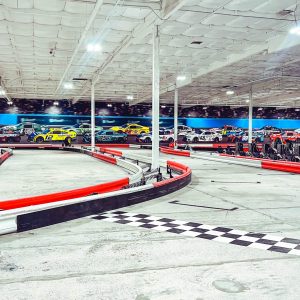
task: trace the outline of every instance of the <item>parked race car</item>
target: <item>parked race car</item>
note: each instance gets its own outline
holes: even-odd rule
[[[86,133],[90,133],[91,131],[91,124],[87,123],[83,123],[81,124],[77,124],[73,126],[64,126],[63,129],[73,130],[78,135],[84,135]],[[95,132],[97,132],[103,130],[103,127],[99,126],[95,126]]]
[[[51,141],[66,141],[69,145],[73,139],[76,139],[76,133],[73,131],[66,130],[62,129],[52,128],[51,129],[47,129],[41,133],[35,135],[33,139],[33,142],[41,143]]]
[[[281,143],[292,142],[300,142],[300,133],[298,133],[294,131],[286,131],[285,133],[281,134],[274,134],[270,135],[271,142],[272,141]]]
[[[267,135],[276,134],[280,134],[284,131],[283,130],[273,126],[265,126],[259,129],[260,130],[255,130],[255,132],[260,132],[264,134],[265,136]]]
[[[174,139],[174,134],[172,130],[168,130],[164,129],[163,130],[159,130],[159,141],[168,141],[169,138],[171,143]],[[151,143],[152,141],[152,131],[151,133],[145,134],[143,134],[137,135],[136,140],[137,142],[144,143]],[[166,138],[167,136],[167,140],[165,140]]]
[[[263,133],[256,131],[255,130],[252,134],[252,142],[260,143],[264,142],[265,136]],[[238,140],[244,142],[248,142],[249,138],[248,135],[248,131],[245,131],[247,132],[243,132],[245,133],[241,135],[241,140]],[[235,142],[237,142],[236,140]]]
[[[125,143],[127,140],[127,134],[123,133],[119,133],[115,131],[111,130],[101,130],[95,134],[95,141],[98,142],[112,142]],[[83,136],[83,142],[88,143],[92,142],[91,141],[91,135],[92,134],[88,133]]]
[[[27,122],[23,122],[15,125],[10,125],[2,127],[3,130],[11,130],[17,132],[18,132],[22,135],[30,134],[33,132],[40,132],[45,129],[42,125],[35,123]]]
[[[15,133],[11,131],[6,131],[1,128],[0,131],[0,142],[5,143],[15,143],[16,141],[18,144],[21,140],[21,135],[19,133]]]
[[[221,134],[210,131],[204,131],[199,134],[197,133],[192,133],[187,135],[186,134],[185,141],[190,142],[196,143],[200,141],[209,141],[218,142],[222,140],[222,136]]]
[[[137,124],[126,124],[122,126],[114,126],[109,129],[119,133],[126,133],[130,135],[148,133],[150,133],[150,128],[146,126],[144,126]]]

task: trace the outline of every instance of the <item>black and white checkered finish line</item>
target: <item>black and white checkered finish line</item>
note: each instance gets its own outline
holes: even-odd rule
[[[236,245],[282,253],[285,253],[300,256],[300,240],[291,238],[287,238],[260,233],[253,233],[224,227],[208,225],[194,222],[183,221],[147,215],[145,214],[130,213],[122,211],[115,211],[94,216],[93,219],[102,220],[115,223],[128,225],[136,227],[151,229],[158,231],[174,233],[189,237],[193,237],[216,241],[228,244]]]

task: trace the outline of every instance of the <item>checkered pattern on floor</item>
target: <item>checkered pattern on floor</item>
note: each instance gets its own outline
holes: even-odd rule
[[[153,216],[145,214],[131,213],[120,211],[115,211],[94,216],[93,219],[102,220],[115,223],[156,230],[157,231],[174,233],[189,237],[199,238],[216,241],[224,243],[272,251],[276,252],[285,253],[296,255],[300,255],[300,240],[297,239],[280,237],[267,234],[242,231],[224,227],[208,225],[194,222],[182,221],[172,219]]]

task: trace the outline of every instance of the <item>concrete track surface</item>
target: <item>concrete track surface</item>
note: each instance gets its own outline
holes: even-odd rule
[[[88,217],[49,227],[27,232],[0,237],[0,279],[1,299],[110,299],[158,300],[243,299],[300,299],[300,257],[200,239],[113,223],[97,220]],[[193,180],[191,185],[173,194],[121,210],[181,220],[199,222],[211,225],[227,226],[235,229],[265,233],[300,239],[300,206],[299,202],[300,176],[291,174],[208,161],[162,155],[162,159],[172,159],[188,165],[193,169]],[[126,150],[126,152],[137,155],[149,156],[149,150]],[[215,208],[231,209],[237,207],[233,212]],[[169,202],[178,200],[177,204]],[[206,208],[202,206],[209,206],[214,208]]]
[[[57,192],[84,187],[114,180],[128,176],[128,174],[119,167],[106,163],[83,154],[65,151],[53,150],[14,150],[14,155],[7,160],[0,168],[0,200],[5,200]]]

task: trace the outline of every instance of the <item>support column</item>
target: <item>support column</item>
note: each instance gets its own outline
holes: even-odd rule
[[[174,102],[174,148],[177,149],[178,137],[178,91],[177,82],[175,85]]]
[[[91,146],[93,152],[95,149],[95,87],[93,82],[91,82]]]
[[[159,104],[160,82],[160,74],[159,53],[160,49],[159,32],[159,26],[155,24],[153,34],[153,60],[152,73],[153,71],[152,78],[152,161],[151,170],[155,170],[159,168]]]
[[[252,86],[249,93],[249,112],[248,129],[248,137],[249,151],[251,151],[252,139],[253,121],[253,97]]]

